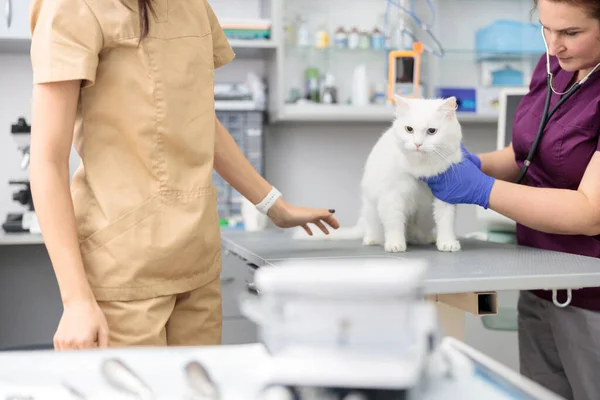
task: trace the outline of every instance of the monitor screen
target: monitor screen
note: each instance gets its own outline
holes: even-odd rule
[[[513,89],[506,89],[500,92],[500,108],[498,126],[498,132],[497,149],[501,149],[506,147],[512,142],[512,137],[513,123],[516,111],[523,97],[527,94],[528,90],[527,88],[515,88]]]

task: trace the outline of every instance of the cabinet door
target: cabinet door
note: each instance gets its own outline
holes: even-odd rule
[[[256,343],[259,342],[258,327],[251,321],[243,318],[237,319],[224,319],[222,329],[222,345],[236,345]]]
[[[30,33],[29,18],[29,0],[0,0],[0,38],[5,39],[27,39],[31,37]]]
[[[241,318],[242,316],[239,303],[241,295],[247,291],[248,283],[253,281],[253,270],[247,264],[236,256],[223,252],[223,268],[221,276],[221,285],[223,309],[223,318]]]

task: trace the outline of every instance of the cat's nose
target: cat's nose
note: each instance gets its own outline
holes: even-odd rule
[[[422,145],[423,144],[419,144],[415,143],[416,148],[419,149]]]

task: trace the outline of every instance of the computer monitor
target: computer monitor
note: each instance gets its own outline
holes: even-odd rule
[[[523,97],[529,92],[529,88],[525,87],[512,87],[501,89],[499,95],[499,115],[497,131],[497,150],[507,147],[511,143],[512,139],[513,122],[516,111]]]
[[[516,111],[522,99],[530,90],[526,87],[507,87],[501,89],[499,93],[499,114],[497,128],[497,149],[499,150],[508,146],[512,140],[513,123]],[[476,213],[477,217],[482,224],[483,228],[488,233],[483,233],[484,240],[489,240],[489,232],[515,232],[516,228],[516,223],[512,220],[490,209],[477,208]]]

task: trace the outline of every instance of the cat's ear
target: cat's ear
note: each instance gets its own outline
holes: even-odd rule
[[[457,100],[454,96],[444,100],[443,101],[440,107],[440,110],[443,111],[447,119],[451,120],[451,119],[455,118],[456,114],[456,111],[458,107]]]
[[[393,96],[396,107],[396,115],[401,115],[408,111],[409,109],[409,103],[408,99],[402,97],[396,94],[393,95]]]

